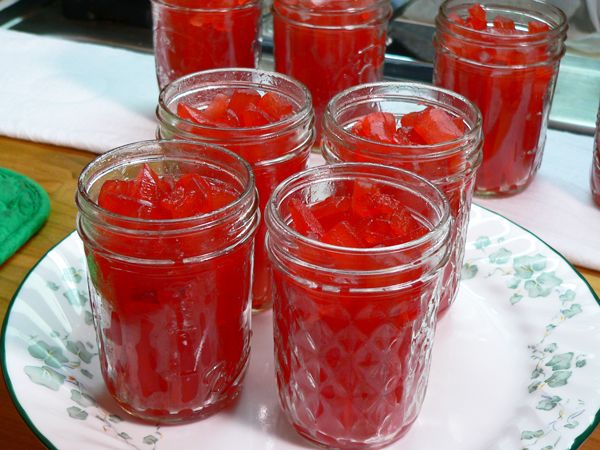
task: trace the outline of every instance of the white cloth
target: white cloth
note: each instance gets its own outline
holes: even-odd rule
[[[475,199],[476,203],[501,214],[529,230],[565,256],[571,263],[600,271],[600,208],[596,207],[591,198],[590,183],[593,149],[593,138],[549,129],[547,134],[546,145],[540,170],[531,185],[523,192],[512,197],[499,199]]]
[[[0,59],[2,63],[0,73],[0,134],[22,139],[56,144],[99,152],[137,140],[152,139],[155,133],[155,123],[154,110],[158,95],[153,56],[104,46],[69,41],[0,29]]]
[[[9,31],[0,30],[0,61],[4,61],[0,76],[0,134],[18,138],[101,152],[134,141],[154,138],[156,126],[154,112],[158,94],[152,56],[103,46],[79,43]],[[525,192],[507,199],[474,200],[478,203],[503,215],[528,229],[551,245],[573,263],[600,271],[600,209],[594,207],[590,197],[589,181],[593,141],[590,137],[549,130],[542,167],[534,182]],[[315,155],[312,162],[317,164],[323,160]]]

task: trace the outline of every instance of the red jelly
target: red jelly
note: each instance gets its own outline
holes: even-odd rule
[[[389,0],[334,0],[328,1],[306,0],[275,0],[273,4],[274,47],[275,68],[279,72],[287,74],[305,84],[310,90],[317,119],[317,128],[320,135],[321,118],[328,101],[337,93],[351,86],[379,80],[382,76],[386,43],[387,23],[391,13]]]
[[[206,416],[223,407],[238,395],[249,357],[251,260],[254,234],[258,226],[258,204],[250,167],[237,156],[220,148],[180,142],[155,142],[149,141],[116,149],[96,159],[81,174],[77,199],[79,209],[78,230],[84,243],[90,278],[90,294],[99,345],[101,369],[109,392],[125,410],[141,418],[156,421],[177,421]]]
[[[289,421],[302,436],[324,447],[342,449],[364,449],[379,448],[401,437],[417,417],[426,390],[433,334],[435,328],[441,271],[447,259],[449,224],[447,204],[439,191],[423,179],[411,173],[383,165],[338,164],[311,169],[287,179],[277,188],[267,206],[265,218],[269,231],[266,247],[272,260],[275,286],[274,329],[277,380],[280,402]]]
[[[432,181],[447,197],[454,222],[450,238],[451,256],[444,274],[440,311],[444,311],[456,299],[472,196],[476,172],[481,162],[481,119],[476,107],[469,101],[452,92],[426,85],[411,83],[379,83],[347,89],[330,102],[324,118],[324,134],[322,142],[322,152],[327,162],[368,162],[390,165],[411,171]]]
[[[272,191],[281,181],[306,167],[310,150],[314,141],[313,122],[314,118],[309,93],[301,84],[281,74],[252,70],[235,69],[204,72],[176,81],[167,87],[160,95],[158,113],[161,138],[182,138],[222,145],[238,154],[251,164],[255,174],[262,212]],[[272,300],[271,266],[266,255],[264,247],[265,225],[261,224],[256,239],[254,260],[253,309],[260,310],[270,307]]]
[[[294,106],[282,96],[272,92],[261,95],[256,89],[235,89],[231,95],[217,94],[208,104],[200,107],[181,102],[177,104],[177,115],[181,118],[199,125],[233,128],[256,127],[267,125],[283,120],[293,114]]]
[[[290,226],[302,234],[325,243],[345,247],[366,248],[397,245],[418,239],[426,234],[429,230],[414,218],[395,196],[384,193],[373,183],[358,180],[347,194],[330,197],[309,207],[297,199],[290,200],[289,208],[291,219]]]
[[[258,37],[261,14],[261,0],[152,0],[154,46],[158,81],[161,88],[175,79],[197,71],[225,67],[256,67],[260,43]]]
[[[565,15],[558,9],[542,2],[525,0],[517,6],[511,0],[485,1],[476,4],[467,0],[451,0],[444,3],[436,20],[434,83],[462,94],[476,104],[482,112],[484,137],[483,162],[477,177],[475,192],[479,195],[493,196],[514,194],[526,188],[533,178],[541,163],[548,117],[560,60],[564,52],[564,41],[567,27]]]

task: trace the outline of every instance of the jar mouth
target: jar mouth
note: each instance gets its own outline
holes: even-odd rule
[[[368,6],[347,8],[341,7],[334,9],[309,9],[299,4],[285,4],[282,7],[296,14],[304,16],[308,14],[313,19],[323,19],[342,16],[359,16],[366,13],[379,11],[379,13],[366,22],[360,22],[341,25],[327,25],[313,24],[306,21],[301,21],[290,18],[287,14],[282,13],[278,5],[274,3],[272,7],[272,14],[280,17],[284,20],[296,25],[308,28],[336,30],[343,29],[353,29],[367,26],[371,26],[376,23],[387,22],[391,17],[393,10],[389,0],[378,0]]]
[[[192,73],[175,80],[163,88],[160,94],[156,114],[160,123],[167,122],[168,124],[179,123],[185,124],[189,129],[188,133],[193,134],[196,129],[203,140],[212,141],[220,141],[221,139],[209,136],[205,137],[203,131],[213,132],[217,131],[230,134],[226,139],[233,142],[246,141],[250,136],[255,137],[268,138],[283,133],[296,127],[298,123],[312,120],[313,115],[311,94],[303,84],[283,74],[253,69],[215,69]],[[301,99],[292,100],[299,108],[291,115],[281,120],[264,125],[251,127],[242,127],[214,126],[199,124],[180,117],[171,108],[172,101],[186,93],[190,93],[214,87],[217,82],[229,89],[253,87],[270,91],[278,91],[275,85],[263,81],[268,78],[273,78],[281,80],[294,86],[299,90]],[[194,88],[182,91],[180,86],[184,86],[190,82]],[[243,79],[234,80],[235,75],[239,75]],[[289,99],[289,95],[279,92]],[[215,79],[211,80],[214,75]]]
[[[396,82],[375,82],[353,87],[339,93],[329,102],[325,112],[324,125],[325,129],[331,128],[332,132],[343,140],[347,138],[359,144],[366,144],[367,148],[376,146],[383,151],[378,152],[361,148],[360,153],[371,156],[384,156],[389,159],[398,161],[429,160],[434,160],[453,156],[462,152],[465,148],[473,147],[473,143],[481,139],[482,116],[478,108],[465,97],[455,92],[439,87],[418,83]],[[419,97],[418,92],[429,93],[446,96],[461,105],[465,110],[459,116],[463,119],[467,117],[468,130],[459,138],[437,144],[390,144],[368,139],[353,133],[338,120],[340,115],[349,108],[363,102],[371,104],[386,101],[397,103],[439,106],[458,114],[457,108],[452,108],[448,105],[442,105],[431,98]],[[389,149],[400,149],[408,153],[390,153]],[[360,92],[365,92],[360,97]],[[359,119],[358,116],[351,119]],[[427,153],[422,152],[427,149]]]
[[[216,13],[225,13],[240,10],[251,9],[259,6],[261,0],[252,0],[245,4],[240,5],[236,6],[211,8],[195,7],[186,6],[173,4],[167,0],[150,0],[153,4],[157,5],[174,10],[185,12],[193,12]]]
[[[193,230],[201,230],[228,221],[244,203],[248,203],[256,194],[255,179],[251,166],[243,159],[234,153],[224,148],[213,145],[183,140],[149,140],[128,144],[111,150],[101,155],[89,163],[81,172],[78,182],[76,202],[80,211],[94,221],[105,223],[107,218],[115,223],[114,227],[123,231],[134,230],[138,232],[159,232],[163,234],[176,234]],[[110,171],[122,166],[133,166],[143,162],[167,161],[176,159],[168,156],[157,154],[151,154],[152,158],[148,159],[149,154],[141,153],[136,157],[128,158],[124,160],[118,156],[139,149],[167,148],[181,146],[201,149],[202,148],[220,153],[232,159],[243,167],[247,180],[241,192],[234,201],[216,210],[194,216],[172,219],[145,219],[128,216],[116,213],[101,207],[91,196],[89,188],[99,181],[101,177]],[[108,165],[105,170],[93,176],[95,168],[104,163],[109,164],[113,158],[117,164]]]
[[[373,2],[369,2],[363,6],[347,7],[340,5],[333,8],[310,8],[310,15],[321,15],[325,16],[343,14],[359,14],[368,11],[376,10],[384,7],[387,8],[390,4],[390,0],[377,0]],[[301,3],[303,2],[297,2],[293,4],[288,3],[284,0],[281,2],[285,8],[298,12],[306,12],[308,6]],[[329,1],[330,4],[335,3],[345,3],[342,1]],[[274,3],[274,9],[277,7]]]
[[[504,46],[512,48],[515,46],[540,45],[565,35],[568,27],[567,17],[562,10],[551,4],[542,2],[538,0],[531,0],[521,1],[519,5],[508,2],[504,5],[501,1],[495,0],[488,5],[485,1],[478,2],[486,9],[487,5],[491,11],[509,12],[533,20],[541,21],[551,28],[547,31],[518,34],[500,34],[492,33],[487,30],[476,30],[463,25],[453,20],[452,15],[465,10],[474,3],[461,0],[455,1],[447,0],[440,7],[436,23],[437,28],[453,36],[459,36],[461,40],[480,45],[492,35],[495,41],[492,45],[496,48]],[[451,23],[453,27],[461,31],[461,34],[451,30],[441,22]]]
[[[393,252],[413,249],[433,240],[438,240],[448,233],[451,220],[448,203],[444,195],[435,185],[423,178],[406,170],[372,163],[337,163],[337,164],[314,167],[293,175],[281,183],[273,192],[267,205],[265,215],[273,229],[279,234],[283,232],[305,245],[317,250],[332,251],[346,255],[382,255]],[[443,205],[440,209],[438,222],[429,232],[417,239],[394,245],[388,246],[364,248],[360,247],[343,247],[322,242],[299,233],[286,222],[278,210],[279,206],[289,197],[295,193],[311,185],[311,179],[320,182],[340,180],[352,173],[352,169],[382,169],[387,172],[409,176],[436,193],[436,200]],[[398,179],[391,176],[377,177],[378,180],[386,180],[391,184],[398,184]],[[347,269],[339,269],[340,273],[349,273]],[[333,169],[340,173],[327,174]],[[384,274],[390,269],[382,269]],[[378,273],[377,269],[368,273]]]

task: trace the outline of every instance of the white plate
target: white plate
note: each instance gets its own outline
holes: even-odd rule
[[[562,257],[530,233],[498,215],[474,205],[472,213],[463,275],[458,300],[438,326],[429,388],[422,412],[409,433],[389,449],[463,450],[478,449],[576,449],[598,423],[600,406],[600,309],[597,298],[584,280]],[[288,450],[312,447],[297,436],[280,412],[275,390],[270,312],[253,317],[252,359],[241,399],[235,406],[203,421],[184,425],[160,427],[133,421],[108,396],[101,378],[88,300],[82,243],[74,233],[49,252],[28,275],[11,303],[2,335],[3,371],[14,401],[27,423],[48,447],[62,449],[115,449]]]

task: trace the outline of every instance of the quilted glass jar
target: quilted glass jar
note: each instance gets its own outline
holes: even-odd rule
[[[87,259],[91,305],[97,336],[101,369],[108,391],[125,410],[138,417],[152,421],[173,422],[204,417],[222,408],[238,396],[249,359],[251,306],[250,297],[253,244],[259,220],[258,203],[251,167],[236,155],[222,148],[183,141],[148,141],[132,144],[107,152],[90,163],[81,174],[76,198],[79,211],[77,223]],[[180,180],[187,175],[197,175],[213,186],[220,186],[237,199],[214,211],[177,219],[145,219],[114,213],[100,205],[99,196],[105,183],[136,180],[144,167],[150,167],[166,183],[168,178]],[[140,189],[152,189],[152,181],[146,180]],[[143,208],[149,203],[141,199],[137,204]]]
[[[268,230],[266,246],[273,265],[275,297],[274,308],[274,330],[276,371],[280,403],[289,421],[304,438],[328,448],[343,449],[368,449],[379,448],[401,437],[417,417],[426,391],[432,345],[438,308],[442,269],[447,261],[450,220],[447,203],[440,191],[424,179],[406,171],[381,165],[346,163],[319,167],[307,170],[287,179],[273,193],[265,211]],[[428,230],[422,237],[398,245],[368,248],[354,248],[328,244],[300,234],[291,227],[291,204],[298,201],[311,205],[352,190],[356,183],[367,184],[399,199]]]
[[[561,58],[565,51],[567,20],[561,10],[546,2],[535,0],[448,0],[442,4],[436,19],[434,77],[434,84],[461,94],[470,100],[480,109],[483,119],[482,126],[484,139],[482,164],[477,176],[474,194],[482,196],[505,196],[515,194],[523,190],[531,183],[541,164],[549,115]]]
[[[198,71],[226,67],[245,67],[252,68],[257,66],[260,48],[259,34],[262,9],[260,0],[152,0],[153,38],[157,77],[161,89],[176,78]]]
[[[306,168],[311,148],[314,142],[314,116],[309,92],[302,84],[282,74],[252,69],[218,69],[210,71],[198,72],[176,80],[168,85],[160,94],[157,115],[159,124],[158,135],[164,139],[188,139],[222,146],[236,153],[250,163],[256,178],[256,184],[259,194],[261,213],[274,188],[289,176]],[[266,125],[233,127],[220,124],[192,122],[178,114],[178,106],[183,103],[204,110],[217,95],[229,95],[236,90],[250,90],[255,90],[264,96],[268,94],[277,95],[293,106],[293,114]],[[271,282],[271,267],[264,248],[265,224],[261,223],[256,238],[256,247],[254,259],[253,308],[257,311],[268,309],[272,305]]]
[[[440,304],[440,312],[445,311],[453,302],[457,294],[464,253],[466,235],[476,174],[482,159],[481,117],[477,108],[467,99],[451,91],[423,84],[396,82],[380,82],[355,87],[338,94],[329,104],[324,117],[324,136],[322,142],[322,154],[328,162],[369,162],[389,165],[411,171],[433,182],[447,197],[453,222],[450,239],[451,255],[444,274],[444,287]],[[361,118],[373,112],[388,112],[394,115],[396,122],[400,123],[404,115],[422,110],[427,106],[443,110],[450,116],[464,124],[466,134],[452,141],[428,145],[417,145],[374,141],[357,135],[352,130],[353,125]]]
[[[351,86],[378,80],[382,78],[385,55],[387,26],[391,13],[390,0],[333,0],[325,1],[303,0],[273,0],[273,24],[275,69],[298,80],[307,86],[311,93],[316,116],[317,135],[320,136],[322,114],[329,100],[337,93]]]

